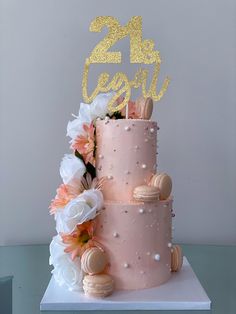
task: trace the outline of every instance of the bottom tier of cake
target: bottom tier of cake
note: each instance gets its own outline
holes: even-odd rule
[[[110,202],[105,202],[104,209],[97,218],[96,236],[97,240],[101,243],[108,255],[109,261],[109,266],[106,272],[114,277],[116,290],[122,290],[143,289],[157,286],[165,282],[170,278],[171,272],[171,249],[172,245],[171,241],[172,237],[172,199],[168,199],[170,200],[146,203],[136,202],[128,203]]]

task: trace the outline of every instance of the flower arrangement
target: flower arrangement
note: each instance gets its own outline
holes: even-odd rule
[[[120,119],[125,118],[125,110],[113,113],[109,112],[108,107],[108,103],[115,93],[108,93],[98,95],[91,104],[87,104],[81,103],[78,116],[74,116],[74,120],[69,122],[67,128],[67,136],[71,137],[70,144],[73,154],[65,154],[60,165],[60,174],[63,182],[57,189],[55,198],[51,202],[49,208],[56,221],[56,228],[57,234],[53,239],[50,245],[50,263],[54,268],[52,272],[56,281],[61,285],[65,285],[71,290],[77,290],[82,288],[83,273],[81,269],[80,260],[83,253],[86,249],[95,246],[101,247],[94,235],[95,225],[95,219],[103,207],[103,195],[101,191],[103,186],[106,182],[106,178],[97,179],[95,169],[96,131],[96,120],[108,118],[113,119]],[[129,101],[129,118],[134,119],[138,118],[138,111],[134,102]],[[117,98],[117,104],[123,101],[122,97]]]

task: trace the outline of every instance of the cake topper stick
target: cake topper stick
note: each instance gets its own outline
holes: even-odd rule
[[[128,107],[128,102],[126,105],[126,119],[130,118],[129,117],[129,115],[128,110],[129,112]]]

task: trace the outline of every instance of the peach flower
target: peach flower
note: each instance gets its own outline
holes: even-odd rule
[[[56,196],[52,201],[49,207],[50,211],[50,214],[55,214],[58,209],[63,208],[74,198],[80,194],[80,189],[78,188],[73,187],[73,186],[65,184],[61,184],[57,190],[56,192],[57,192]]]
[[[78,135],[73,142],[71,146],[72,150],[77,150],[82,156],[83,157],[86,164],[89,162],[93,165],[95,165],[94,151],[95,147],[95,137],[94,135],[95,129],[92,121],[89,126],[89,124],[83,124],[83,128],[85,132],[85,135]]]
[[[136,104],[134,101],[129,100],[128,103],[128,118],[133,119],[139,119],[139,113],[137,109]],[[124,107],[121,111],[122,116],[126,117],[126,107]],[[120,96],[117,100],[117,104],[120,104],[124,99],[125,98]]]
[[[94,233],[94,229],[95,225],[94,221],[90,220],[83,223],[84,224],[77,225],[76,230],[70,234],[65,234],[61,233],[62,240],[64,244],[68,245],[66,249],[65,248],[65,253],[71,253],[71,257],[73,261],[77,256],[82,256],[83,252],[87,249],[94,246],[99,246],[95,239],[93,235]]]

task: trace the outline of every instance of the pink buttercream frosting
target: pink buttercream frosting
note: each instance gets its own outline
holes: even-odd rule
[[[96,237],[103,246],[109,257],[110,266],[107,272],[114,277],[116,289],[126,290],[133,289],[142,289],[160,285],[169,279],[171,274],[171,216],[172,200],[148,203],[129,202],[131,203],[113,202],[105,202],[105,208],[97,218]]]
[[[115,280],[115,288],[122,290],[142,289],[157,286],[167,281],[171,274],[171,263],[172,199],[164,201],[156,201],[145,203],[133,201],[133,191],[135,187],[148,184],[152,175],[156,173],[157,133],[158,126],[156,122],[146,120],[122,119],[120,120],[102,120],[96,122],[96,172],[98,178],[107,177],[108,179],[103,188],[105,207],[96,219],[97,224],[95,237],[104,248],[109,258],[109,265],[107,272],[112,275]]]
[[[110,120],[106,121],[102,120],[96,122],[96,141],[97,145],[96,152],[96,170],[98,178],[105,176],[109,179],[103,190],[105,200],[124,201],[131,201],[133,198],[133,189],[137,186],[145,184],[148,184],[152,175],[156,172],[157,129],[157,123],[152,121],[128,119],[115,120]]]

